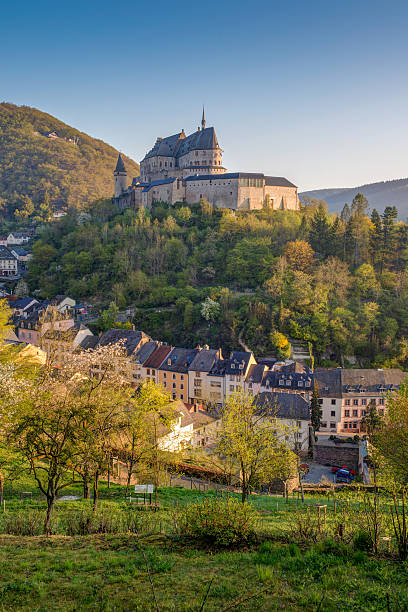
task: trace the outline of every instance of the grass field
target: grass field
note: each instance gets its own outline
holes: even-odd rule
[[[199,548],[173,536],[172,517],[182,506],[212,494],[173,488],[160,489],[158,496],[160,507],[158,512],[138,511],[124,500],[123,488],[114,484],[108,491],[105,482],[101,487],[102,513],[132,513],[144,524],[137,534],[98,534],[82,536],[24,536],[0,535],[0,610],[71,611],[78,610],[199,611],[208,589],[203,611],[219,612],[229,610],[249,611],[260,610],[408,610],[408,564],[398,564],[385,550],[378,558],[329,538],[310,545],[296,544],[291,536],[298,502],[295,497],[287,504],[282,498],[254,497],[251,501],[260,511],[260,542],[249,549],[234,551],[213,551]],[[28,482],[6,491],[6,513],[0,512],[0,531],[7,520],[44,510],[44,502]],[[56,531],[63,529],[65,517],[71,513],[89,507],[89,500],[58,502],[56,509]],[[33,498],[20,500],[20,490],[33,491]],[[313,507],[317,501],[327,503],[327,499],[307,498],[307,503]],[[328,508],[329,522],[335,518],[333,508]],[[79,488],[74,487],[63,494],[78,494]],[[157,605],[149,580],[153,582]]]

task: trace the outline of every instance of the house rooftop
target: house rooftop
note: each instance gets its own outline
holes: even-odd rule
[[[170,352],[172,350],[170,346],[162,345],[157,347],[144,363],[144,367],[152,368],[154,369],[158,369],[164,360]]]
[[[124,342],[124,347],[128,356],[134,353],[142,340],[149,337],[142,331],[118,329],[110,329],[101,336],[98,343],[98,346],[114,345],[120,342]]]
[[[175,347],[166,357],[159,369],[162,370],[181,373],[188,373],[189,368],[194,359],[199,351],[199,349],[190,349]]]
[[[258,408],[258,414],[266,416],[289,419],[303,420],[310,421],[310,409],[309,404],[301,395],[275,392],[263,392],[254,398],[254,402]]]
[[[194,358],[189,368],[189,371],[209,372],[213,366],[219,354],[220,350],[210,349],[201,349]]]

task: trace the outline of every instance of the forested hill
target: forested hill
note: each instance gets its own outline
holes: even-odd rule
[[[386,206],[394,206],[398,208],[400,220],[405,220],[408,216],[408,178],[373,183],[351,188],[341,188],[323,189],[304,192],[300,194],[301,201],[306,201],[304,197],[313,199],[324,200],[328,205],[329,211],[334,212],[340,212],[346,202],[350,204],[357,193],[361,193],[368,199],[371,209],[376,209],[381,213]]]
[[[8,103],[0,103],[0,199],[3,214],[12,216],[15,209],[27,210],[26,218],[32,214],[32,204],[36,207],[49,202],[52,209],[70,206],[80,207],[84,204],[100,198],[113,196],[113,172],[117,159],[118,151],[102,141],[91,137],[86,134],[39,110],[25,106],[18,106]],[[139,166],[132,160],[124,157],[130,179],[139,174]],[[48,132],[55,132],[58,137],[46,137]]]
[[[155,338],[179,346],[209,345],[216,348],[221,346],[225,354],[245,343],[258,357],[271,355],[288,356],[291,339],[311,345],[316,365],[345,364],[348,356],[356,356],[361,366],[408,368],[408,224],[397,221],[398,210],[388,206],[382,215],[367,215],[369,204],[360,194],[339,216],[327,214],[324,204],[313,202],[299,211],[276,211],[268,209],[246,213],[215,209],[206,201],[191,205],[155,203],[150,210],[127,210],[122,213],[110,202],[100,202],[79,215],[73,210],[59,222],[45,225],[41,237],[34,245],[28,276],[31,291],[38,290],[44,298],[64,293],[81,300],[90,300],[105,309],[112,300],[120,310],[132,306],[137,308],[133,324]],[[108,328],[114,321],[106,309],[102,324]]]

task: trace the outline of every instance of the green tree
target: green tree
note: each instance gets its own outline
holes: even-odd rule
[[[311,402],[310,407],[311,405],[311,420],[312,426],[314,433],[320,429],[321,421],[321,408],[319,400],[319,394],[318,385],[315,377],[314,385]]]

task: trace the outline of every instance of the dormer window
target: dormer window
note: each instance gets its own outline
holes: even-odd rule
[[[233,369],[235,369],[235,365],[233,362],[231,365],[232,370]]]
[[[298,383],[298,387],[303,387],[303,381],[299,380]]]
[[[279,380],[279,385],[282,386],[284,385],[284,380],[282,379]]]
[[[167,363],[170,367],[171,363],[171,361],[170,357],[167,361]]]
[[[287,380],[286,382],[286,386],[291,386],[291,380]]]

